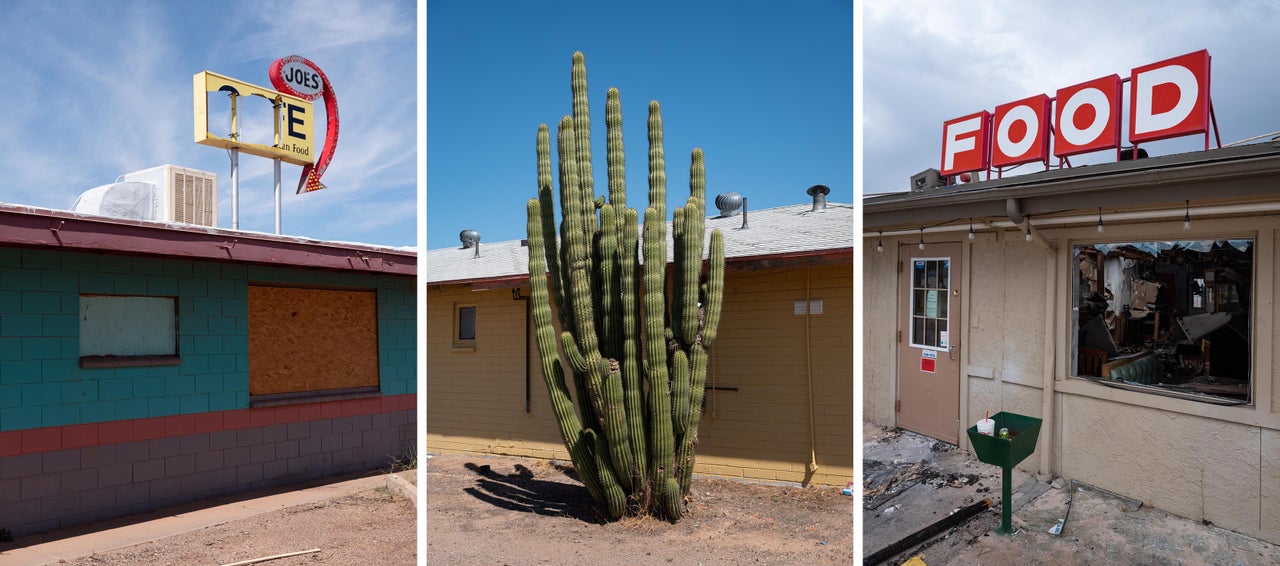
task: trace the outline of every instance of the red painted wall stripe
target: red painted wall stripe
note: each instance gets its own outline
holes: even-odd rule
[[[415,393],[370,398],[323,402],[264,408],[258,408],[124,420],[0,432],[0,457],[113,444],[135,441],[291,423],[416,409],[417,402]]]

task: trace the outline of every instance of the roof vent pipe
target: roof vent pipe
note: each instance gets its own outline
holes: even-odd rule
[[[749,229],[748,225],[747,210],[748,209],[747,202],[748,198],[744,197],[742,199],[742,224],[740,229]]]
[[[473,257],[476,258],[480,257],[480,245],[481,235],[479,231],[475,230],[463,230],[459,235],[460,240],[463,244],[462,249],[474,248],[475,250]]]
[[[815,212],[825,210],[826,206],[826,196],[830,191],[829,187],[822,185],[815,185],[807,189],[806,193],[813,197],[813,207],[810,212]]]
[[[730,217],[739,214],[742,207],[743,198],[737,192],[730,192],[717,195],[715,199],[715,204],[720,212],[719,218]]]

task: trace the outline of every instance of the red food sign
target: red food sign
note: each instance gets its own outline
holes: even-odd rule
[[[325,187],[319,182],[332,159],[339,133],[339,121],[336,98],[329,82],[323,71],[311,61],[300,56],[295,55],[275,60],[269,70],[270,81],[277,90],[307,100],[314,100],[321,97],[325,98],[326,121],[326,139],[322,149],[315,163],[304,166],[297,190],[298,193],[314,191]]]
[[[1060,157],[1101,150],[1119,148],[1122,142],[1120,134],[1122,79],[1114,74],[1057,90],[1055,99],[1043,94],[996,106],[994,114],[983,111],[944,122],[941,172],[943,176],[1037,161],[1048,163],[1050,130],[1053,134],[1053,155]],[[1135,144],[1142,142],[1196,134],[1207,134],[1210,126],[1210,57],[1206,49],[1132,69],[1130,79],[1129,142]]]

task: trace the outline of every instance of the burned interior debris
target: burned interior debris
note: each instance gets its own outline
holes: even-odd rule
[[[1222,404],[1250,403],[1250,321],[1254,247],[1251,239],[1218,240],[1156,241],[1075,245],[1074,254],[1075,376],[1095,379],[1104,384]]]

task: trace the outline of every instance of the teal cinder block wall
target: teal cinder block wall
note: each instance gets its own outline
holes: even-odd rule
[[[216,262],[136,257],[38,249],[0,248],[0,431],[249,408],[247,291],[249,284],[284,284],[319,287],[375,289],[377,294],[380,388],[384,395],[416,393],[416,300],[413,277],[255,266]],[[79,368],[79,302],[81,293],[177,297],[180,366]]]

